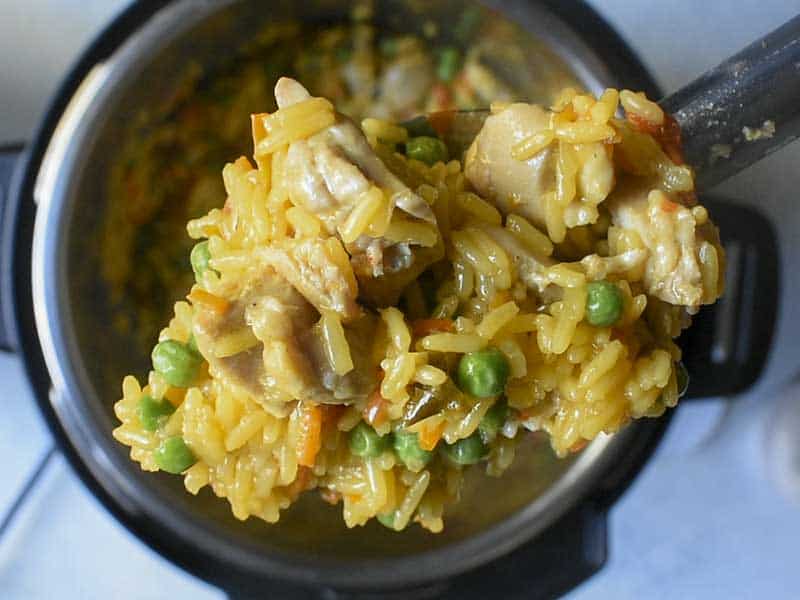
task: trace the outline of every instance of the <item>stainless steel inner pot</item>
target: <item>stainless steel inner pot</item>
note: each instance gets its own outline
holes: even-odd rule
[[[544,451],[531,449],[505,477],[496,481],[475,474],[468,480],[464,504],[452,511],[444,533],[434,536],[414,527],[399,535],[374,525],[347,531],[337,508],[329,507],[310,496],[285,512],[279,524],[270,526],[254,518],[242,523],[232,517],[227,503],[205,490],[195,498],[184,491],[180,477],[142,472],[110,434],[116,423],[111,407],[120,394],[120,378],[135,367],[141,375],[148,358],[111,328],[108,291],[100,277],[98,235],[107,204],[106,173],[120,147],[125,124],[142,107],[161,104],[190,60],[210,68],[267,20],[282,18],[329,21],[346,18],[349,4],[325,0],[313,3],[184,0],[144,9],[147,14],[114,50],[87,70],[52,133],[35,180],[36,211],[31,268],[35,324],[52,385],[46,410],[54,413],[59,431],[86,480],[124,522],[159,551],[200,575],[225,587],[239,589],[249,580],[256,589],[272,579],[349,589],[381,589],[416,586],[444,579],[488,563],[536,538],[542,531],[589,498],[613,495],[621,483],[611,475],[620,465],[629,465],[638,451],[645,454],[662,425],[636,423],[617,435],[596,440],[576,458],[558,462]],[[617,39],[608,39],[608,53],[601,58],[606,30],[591,11],[579,3],[564,5],[517,1],[487,3],[523,27],[589,90],[622,85],[641,87],[649,83],[624,52],[613,56],[614,49],[626,50]],[[375,22],[395,29],[412,25],[409,6],[448,27],[447,15],[458,14],[469,2],[449,0],[428,8],[421,2],[377,2]],[[572,11],[587,19],[573,18],[572,28],[565,23]],[[585,40],[573,27],[584,27]]]

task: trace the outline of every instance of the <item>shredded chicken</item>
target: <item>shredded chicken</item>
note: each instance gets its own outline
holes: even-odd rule
[[[648,293],[674,305],[682,305],[694,311],[702,304],[715,301],[718,290],[705,290],[702,276],[701,255],[709,245],[719,249],[719,239],[716,227],[708,221],[698,225],[691,209],[675,202],[664,192],[652,189],[647,180],[633,180],[620,183],[607,202],[613,225],[636,233],[649,252],[645,263],[644,282]]]

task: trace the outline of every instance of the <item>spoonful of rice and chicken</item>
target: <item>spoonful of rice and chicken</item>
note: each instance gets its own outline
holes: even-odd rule
[[[687,383],[674,340],[701,304],[713,302],[720,295],[723,257],[715,228],[692,194],[692,171],[669,156],[673,150],[633,120],[615,118],[621,93],[608,89],[599,99],[567,90],[552,109],[520,103],[495,108],[462,161],[447,159],[447,147],[431,136],[412,136],[404,126],[367,118],[362,129],[291,79],[281,79],[276,86],[277,113],[253,115],[255,164],[242,157],[222,171],[228,197],[223,206],[188,224],[189,234],[200,241],[191,255],[197,281],[153,350],[153,369],[144,385],[128,376],[116,411],[123,424],[114,432],[145,469],[182,473],[192,493],[207,485],[229,500],[237,517],[258,516],[271,522],[305,489],[319,488],[325,500],[341,504],[350,527],[374,518],[399,531],[413,519],[434,532],[442,529],[444,504],[456,500],[462,468],[481,462],[495,476],[511,465],[517,441],[529,431],[545,432],[558,455],[576,451],[603,432],[614,432],[635,417],[656,416],[675,404]],[[588,126],[604,131],[603,140],[580,133]]]
[[[533,432],[547,436],[554,451],[562,457],[638,418],[658,416],[677,403],[688,382],[675,339],[702,305],[713,303],[723,290],[724,255],[716,228],[695,195],[694,171],[684,163],[674,119],[640,93],[607,89],[598,98],[568,88],[550,108],[522,103],[494,105],[461,159],[447,146],[448,126],[439,115],[402,125],[368,118],[359,126],[293,80],[284,78],[276,84],[277,112],[252,115],[254,162],[244,157],[224,166],[225,204],[188,224],[189,236],[198,240],[191,258],[197,281],[160,335],[145,382],[128,375],[115,411],[122,424],[113,432],[145,470],[182,474],[191,494],[206,486],[229,501],[236,518],[258,517],[272,523],[305,490],[318,489],[324,501],[340,505],[350,528],[375,518],[397,532],[413,521],[433,532],[442,530],[445,505],[458,499],[463,469],[478,464],[495,477],[511,465],[519,440]]]

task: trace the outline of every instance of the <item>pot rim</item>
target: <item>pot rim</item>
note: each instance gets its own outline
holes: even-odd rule
[[[62,84],[26,155],[24,169],[5,212],[3,245],[11,248],[3,257],[12,257],[4,283],[4,294],[13,296],[14,321],[10,328],[25,359],[25,366],[43,415],[73,468],[106,508],[131,531],[173,562],[213,584],[234,587],[263,578],[291,579],[296,582],[356,588],[390,587],[422,584],[451,576],[490,561],[531,539],[581,502],[593,502],[605,508],[621,493],[645,461],[666,427],[666,420],[630,427],[619,435],[594,443],[543,496],[510,518],[495,525],[475,537],[422,554],[361,562],[359,571],[342,570],[342,563],[305,563],[295,556],[267,559],[259,553],[256,561],[246,548],[223,546],[205,524],[200,531],[182,515],[167,527],[120,495],[121,489],[110,490],[102,475],[115,461],[97,465],[97,449],[81,445],[73,425],[65,426],[65,413],[70,403],[66,394],[52,391],[51,377],[57,390],[66,389],[62,381],[72,379],[73,374],[64,372],[63,340],[53,340],[61,333],[50,329],[51,316],[41,303],[41,295],[60,293],[47,287],[35,249],[33,225],[36,209],[32,200],[46,152],[56,137],[55,132],[92,68],[110,58],[165,9],[186,3],[161,0],[154,2],[136,2],[117,17],[88,48]],[[597,57],[611,55],[626,65],[638,87],[657,94],[654,83],[624,43],[592,9],[582,2],[571,3],[567,9],[554,1],[541,4],[573,33],[580,24],[587,46]],[[180,544],[181,536],[196,537],[202,533],[208,543],[193,547],[189,552]],[[636,446],[641,448],[632,461],[629,457],[629,448]],[[36,220],[37,232],[43,228],[42,213]],[[490,537],[497,543],[488,548],[484,541]],[[566,500],[555,505],[550,496]],[[571,494],[564,494],[561,488],[570,488]],[[24,283],[33,280],[34,290]],[[582,476],[590,465],[593,472]],[[549,502],[549,511],[540,509]],[[34,257],[28,254],[34,245]],[[509,3],[512,12],[516,2]]]

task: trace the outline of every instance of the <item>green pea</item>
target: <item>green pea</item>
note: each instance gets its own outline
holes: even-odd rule
[[[510,366],[506,357],[500,350],[492,347],[463,355],[457,367],[457,382],[460,389],[464,392],[473,396],[484,398],[498,395],[503,392],[510,372]]]
[[[190,255],[190,262],[196,278],[197,280],[201,279],[204,272],[210,268],[210,262],[211,256],[209,248],[209,242],[206,240],[195,245],[192,249]]]
[[[141,396],[138,406],[139,419],[144,429],[148,431],[155,431],[166,421],[167,417],[175,412],[175,407],[165,398],[157,400],[146,394]]]
[[[468,437],[459,440],[452,444],[447,444],[443,446],[443,452],[450,460],[457,464],[465,466],[475,464],[487,453],[487,449],[479,434],[475,433]]]
[[[196,462],[195,456],[180,436],[175,436],[166,439],[155,452],[155,459],[156,465],[162,470],[174,474],[179,474],[184,472]]]
[[[350,432],[349,437],[349,446],[352,453],[365,458],[378,456],[390,447],[390,436],[381,436],[371,427],[362,421],[357,424]]]
[[[408,432],[399,430],[395,432],[393,442],[394,449],[400,461],[402,461],[408,469],[416,472],[421,470],[433,457],[433,453],[422,449],[419,444],[417,434],[413,432]]]
[[[394,525],[396,517],[396,510],[388,513],[378,514],[376,517],[379,522],[386,527],[392,530],[396,530]]]
[[[201,355],[194,351],[186,344],[173,340],[166,340],[156,345],[151,355],[154,370],[161,374],[170,385],[181,387],[188,387],[195,378],[203,359]]]
[[[448,152],[444,142],[437,138],[428,136],[411,137],[406,143],[406,154],[408,158],[417,160],[431,166],[439,162],[445,162],[448,157]]]
[[[622,314],[623,308],[623,297],[621,292],[617,286],[608,281],[598,281],[589,283],[587,287],[586,313],[586,320],[592,325],[600,327],[607,327],[612,325],[618,321]]]
[[[407,130],[409,137],[417,137],[424,136],[436,138],[438,135],[436,131],[425,116],[419,116],[400,124]]]
[[[685,395],[686,391],[687,391],[690,379],[688,371],[682,362],[679,361],[675,363],[675,371],[678,395],[679,398]]]
[[[505,401],[499,400],[490,408],[479,423],[478,430],[484,443],[490,443],[496,436],[505,423],[509,413],[509,407]]]
[[[439,79],[445,82],[451,82],[460,68],[460,54],[457,48],[453,47],[446,47],[441,52],[438,63],[437,72]]]

